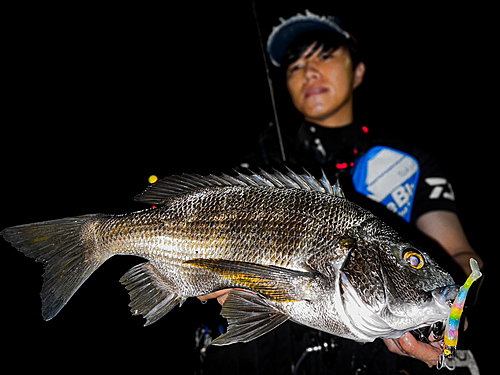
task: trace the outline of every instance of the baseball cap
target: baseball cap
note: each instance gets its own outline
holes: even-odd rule
[[[355,40],[348,32],[344,30],[340,24],[340,20],[336,17],[328,16],[319,16],[305,9],[305,15],[300,13],[290,18],[285,20],[281,18],[281,24],[274,27],[267,41],[267,50],[273,65],[280,67],[284,55],[288,47],[297,37],[305,32],[317,30],[325,30],[334,32],[346,40],[346,43],[356,44]]]

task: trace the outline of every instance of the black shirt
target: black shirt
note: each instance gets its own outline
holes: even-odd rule
[[[246,157],[242,164],[251,168],[277,168],[284,164],[298,172],[304,168],[314,174],[319,174],[322,169],[332,182],[339,180],[347,198],[374,212],[377,216],[392,217],[380,209],[380,204],[397,213],[407,221],[413,223],[424,213],[436,210],[456,212],[455,199],[451,185],[437,163],[429,154],[398,139],[374,137],[368,127],[355,123],[339,128],[325,128],[305,121],[294,136],[283,139],[287,162],[282,161],[275,127],[271,127],[261,135],[258,148],[255,153]],[[414,174],[411,184],[400,175],[409,169]],[[410,211],[399,207],[411,195]],[[367,186],[362,186],[368,180],[372,183]]]

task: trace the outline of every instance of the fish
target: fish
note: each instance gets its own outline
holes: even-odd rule
[[[43,283],[41,293],[43,319],[49,320],[55,317],[92,273],[114,255],[132,255],[147,260],[132,267],[120,280],[130,295],[130,308],[133,315],[143,315],[147,326],[157,321],[188,298],[200,296],[224,289],[232,289],[220,311],[228,323],[227,332],[214,340],[212,345],[224,345],[256,339],[288,320],[339,336],[362,342],[369,342],[379,338],[399,338],[406,332],[445,321],[451,312],[451,305],[459,290],[452,277],[425,252],[403,238],[393,229],[367,210],[348,200],[337,182],[332,185],[323,173],[319,179],[307,172],[300,174],[288,169],[284,171],[207,175],[185,174],[166,177],[148,187],[134,199],[151,206],[143,210],[126,214],[90,214],[10,227],[0,232],[4,239],[26,256],[44,264]]]

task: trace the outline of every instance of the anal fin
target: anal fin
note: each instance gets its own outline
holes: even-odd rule
[[[242,291],[233,290],[229,294],[222,308],[221,315],[227,319],[229,324],[227,332],[213,341],[211,345],[227,345],[239,342],[247,342],[259,337],[270,331],[286,321],[290,317],[272,308],[266,303],[265,299],[254,294]]]
[[[130,306],[133,315],[137,315],[141,314],[147,320],[145,326],[152,324],[168,313],[173,308],[184,300],[175,293],[172,288],[151,263],[142,263],[130,269],[120,280],[129,292],[131,300]]]

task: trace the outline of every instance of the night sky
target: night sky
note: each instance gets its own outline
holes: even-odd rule
[[[5,111],[1,152],[3,205],[0,228],[88,213],[123,213],[146,208],[131,199],[148,186],[148,177],[185,173],[217,173],[228,170],[255,147],[258,135],[274,118],[251,0],[228,5],[191,5],[106,5],[18,6],[9,12],[11,26],[7,34]],[[459,338],[459,346],[470,347],[481,365],[494,350],[485,338],[496,331],[486,302],[494,295],[493,284],[498,231],[497,164],[497,121],[492,112],[497,98],[498,73],[493,54],[493,32],[488,16],[494,10],[475,2],[473,6],[403,5],[399,7],[361,4],[355,1],[345,5],[315,1],[298,2],[274,1],[272,6],[257,0],[258,17],[264,40],[280,17],[287,18],[307,8],[318,14],[337,14],[364,50],[367,72],[364,82],[355,95],[355,117],[374,129],[380,128],[411,141],[435,156],[454,186],[460,216],[470,242],[486,262],[488,275],[476,310],[472,313],[469,331]],[[60,372],[81,369],[161,371],[166,373],[180,362],[189,368],[195,330],[201,323],[203,315],[219,313],[216,302],[203,305],[193,298],[150,327],[143,328],[144,319],[130,315],[128,293],[117,280],[140,260],[129,256],[111,258],[89,279],[54,320],[43,322],[40,311],[41,266],[0,241],[3,256],[2,291],[3,352],[3,363],[22,367],[34,365]],[[271,66],[281,124],[296,124],[298,117],[289,102],[281,73]],[[70,357],[69,368],[60,367]]]

